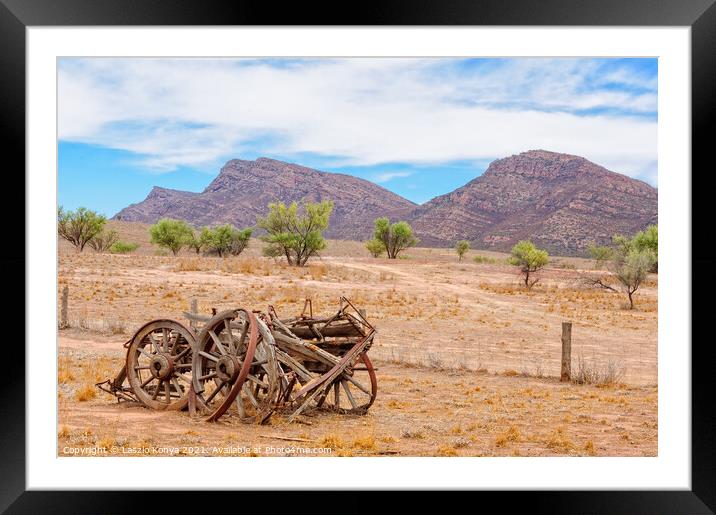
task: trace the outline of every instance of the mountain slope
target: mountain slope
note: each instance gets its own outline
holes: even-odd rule
[[[608,170],[581,157],[539,150],[534,150],[494,161],[483,174],[455,191],[435,198],[415,209],[408,219],[425,245],[451,245],[461,238],[471,241],[474,247],[507,250],[518,240],[528,238],[554,253],[569,254],[583,253],[590,241],[606,244],[614,233],[631,234],[657,221],[657,190],[648,184]]]
[[[212,225],[220,223],[231,223],[238,227],[253,227],[258,216],[266,215],[268,203],[277,200],[287,202],[306,200],[314,201],[334,200],[334,207],[330,227],[326,234],[330,238],[363,240],[371,236],[374,219],[380,216],[388,216],[392,218],[403,218],[417,205],[371,182],[348,175],[323,172],[293,164],[265,158],[260,158],[254,161],[232,160],[226,163],[216,178],[200,194],[154,187],[143,202],[131,205],[117,213],[114,218],[120,220],[153,223],[163,217],[183,219],[195,226]]]

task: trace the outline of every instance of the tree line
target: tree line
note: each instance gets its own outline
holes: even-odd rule
[[[256,227],[266,232],[260,238],[264,243],[263,256],[286,259],[288,265],[303,266],[327,246],[323,234],[328,228],[334,205],[331,200],[317,202],[292,203],[274,202],[268,204],[268,214],[257,219]],[[622,291],[627,295],[631,309],[634,305],[634,294],[643,284],[649,272],[658,273],[658,227],[654,225],[631,236],[614,235],[611,246],[590,245],[588,251],[598,269],[605,269],[606,275],[584,277],[589,284],[612,291]],[[150,242],[169,250],[176,256],[184,246],[200,253],[222,257],[231,255],[238,256],[246,249],[253,234],[253,228],[239,229],[230,224],[195,229],[182,220],[163,218],[149,228]],[[74,245],[80,253],[87,245],[99,252],[132,252],[138,245],[120,241],[116,231],[105,229],[107,218],[83,207],[75,211],[64,211],[61,206],[58,210],[58,234]],[[372,238],[365,242],[366,248],[375,259],[386,253],[388,259],[397,259],[401,253],[420,242],[406,221],[391,222],[386,216],[375,219]],[[513,246],[506,262],[517,267],[526,288],[531,289],[539,280],[538,272],[549,263],[549,253],[528,240],[522,240]],[[471,248],[468,240],[459,240],[454,247],[460,262]]]
[[[595,278],[592,273],[583,275],[584,281],[590,285],[625,294],[628,298],[630,310],[634,308],[634,294],[645,282],[649,273],[658,273],[658,225],[652,225],[630,237],[619,234],[613,236],[611,245],[597,246],[594,242],[588,246],[588,253],[594,261],[594,268],[606,272]],[[515,243],[506,262],[517,267],[526,288],[531,289],[539,280],[538,274],[549,262],[549,255],[547,251],[539,248],[528,239]],[[460,262],[471,246],[466,239],[456,242],[455,251]],[[485,258],[477,255],[476,262],[484,262]]]

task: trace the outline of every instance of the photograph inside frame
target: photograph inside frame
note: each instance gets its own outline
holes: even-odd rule
[[[58,59],[58,154],[57,263],[58,269],[57,456],[658,456],[657,322],[658,318],[657,58],[60,58]]]

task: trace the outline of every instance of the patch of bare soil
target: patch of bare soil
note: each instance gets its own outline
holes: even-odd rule
[[[291,424],[278,412],[264,425],[244,425],[228,415],[215,424],[192,418],[185,412],[154,411],[132,403],[119,403],[108,394],[97,392],[95,396],[86,398],[86,389],[95,382],[110,377],[121,365],[120,340],[96,342],[61,335],[60,339],[58,456],[71,456],[93,454],[110,456],[183,455],[377,456],[654,456],[657,452],[657,387],[619,385],[607,387],[565,384],[553,379],[507,376],[471,371],[444,371],[378,362],[379,395],[367,415],[344,415],[316,411]]]

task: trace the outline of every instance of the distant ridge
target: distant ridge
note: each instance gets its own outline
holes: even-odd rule
[[[468,239],[475,248],[507,250],[518,240],[528,238],[555,254],[572,255],[583,253],[590,242],[607,243],[615,233],[631,234],[657,221],[657,190],[648,184],[608,170],[581,157],[542,150],[532,150],[492,162],[485,173],[450,193],[439,196],[420,206],[371,182],[348,175],[324,172],[267,158],[259,158],[254,161],[230,160],[202,193],[195,193],[155,187],[142,202],[128,206],[115,215],[115,219],[153,223],[163,217],[184,219],[196,227],[230,222],[238,227],[254,227],[257,217],[265,214],[267,204],[272,201],[334,200],[335,206],[327,236],[331,238],[363,240],[371,236],[374,219],[380,216],[410,221],[423,245],[452,246],[459,239]]]
[[[265,215],[268,203],[277,200],[288,202],[304,200],[318,201],[326,199],[334,201],[334,208],[327,236],[333,238],[364,240],[371,235],[374,218],[385,215],[394,218],[404,218],[416,205],[408,200],[366,180],[347,175],[317,171],[306,167],[266,158],[259,158],[254,161],[230,160],[222,168],[218,176],[200,193],[194,193],[155,187],[142,202],[128,206],[115,215],[115,219],[153,223],[163,217],[183,219],[195,226],[231,223],[238,227],[250,227],[255,225],[257,217]]]
[[[646,183],[608,170],[582,157],[540,150],[533,150],[492,162],[484,173],[451,193],[437,197],[415,209],[408,219],[426,244],[443,246],[464,238],[471,241],[474,247],[507,250],[519,239],[530,239],[539,246],[559,254],[582,254],[591,241],[607,243],[615,233],[631,234],[657,221],[657,190]]]

